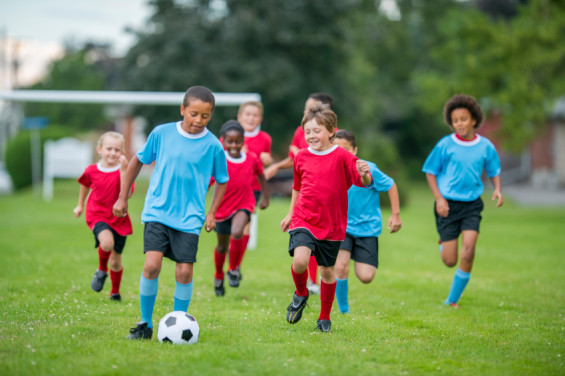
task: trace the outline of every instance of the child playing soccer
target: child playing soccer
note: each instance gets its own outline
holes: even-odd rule
[[[440,251],[443,262],[449,267],[456,266],[458,259],[458,239],[460,235],[462,239],[461,250],[461,261],[453,279],[450,291],[445,304],[457,308],[459,299],[469,280],[475,254],[475,248],[478,237],[482,211],[484,206],[481,197],[484,190],[481,176],[484,168],[494,187],[492,200],[497,200],[497,208],[503,205],[500,176],[501,169],[498,155],[492,143],[484,137],[476,134],[476,130],[481,124],[483,117],[481,109],[474,97],[461,94],[454,96],[447,101],[444,108],[444,121],[455,131],[450,135],[443,137],[436,145],[426,160],[422,170],[426,175],[426,179],[435,199],[435,214],[437,230],[440,237]]]
[[[265,169],[265,176],[267,180],[275,176],[279,169],[285,169],[293,167],[295,155],[299,150],[309,147],[304,136],[304,131],[302,126],[298,126],[295,131],[293,138],[289,147],[288,157],[274,164]],[[320,294],[320,288],[317,281],[318,279],[318,265],[314,256],[312,255],[309,262],[308,268],[309,274],[309,278],[307,282],[307,287],[310,293],[315,294]],[[311,93],[305,103],[304,111],[304,115],[309,107],[315,104],[321,104],[328,105],[332,110],[333,100],[329,94],[323,93]]]
[[[158,280],[164,256],[176,262],[175,277],[176,283],[173,311],[187,311],[192,295],[193,266],[196,261],[199,236],[203,223],[207,232],[215,228],[215,214],[225,191],[228,175],[225,153],[220,142],[206,127],[212,116],[215,104],[214,94],[203,86],[192,86],[186,92],[180,110],[183,120],[159,125],[151,132],[145,145],[132,159],[123,180],[119,198],[113,208],[115,216],[124,216],[127,212],[127,193],[144,164],[155,162],[141,218],[144,223],[144,245],[145,261],[140,280],[140,300],[141,320],[130,332],[128,339],[150,339],[152,335],[152,317],[158,289]],[[210,210],[205,215],[205,197],[211,177],[215,179],[213,195]]]
[[[237,276],[236,272],[240,265],[244,252],[242,239],[244,232],[244,227],[249,223],[251,214],[254,210],[256,203],[253,190],[252,183],[258,179],[262,193],[259,208],[264,209],[269,205],[269,192],[263,173],[263,167],[261,162],[253,152],[243,152],[245,130],[236,120],[230,120],[223,125],[220,132],[227,160],[228,172],[230,179],[226,187],[226,191],[216,213],[216,228],[218,243],[214,251],[214,257],[216,270],[214,281],[215,292],[217,296],[225,295],[223,265],[229,248],[229,261],[228,278],[230,287],[238,287],[240,282]]]
[[[108,275],[108,261],[110,265],[110,279],[112,283],[110,294],[110,300],[121,301],[120,286],[123,270],[121,257],[126,241],[126,236],[132,234],[132,226],[129,216],[117,217],[112,214],[112,206],[119,196],[121,178],[127,167],[127,158],[123,155],[124,147],[124,137],[118,132],[106,132],[98,140],[97,151],[101,158],[98,163],[88,166],[77,181],[81,184],[77,206],[73,210],[75,217],[79,218],[84,210],[84,202],[87,197],[86,223],[94,234],[95,242],[95,248],[98,248],[99,266],[94,275],[91,285],[92,290],[99,292],[103,289],[104,283]],[[131,196],[133,191],[129,190],[127,196]]]
[[[322,279],[320,296],[321,300],[321,310],[317,323],[317,329],[323,332],[329,332],[331,328],[330,314],[336,288],[335,263],[341,242],[345,239],[348,205],[347,192],[352,184],[362,187],[372,187],[373,180],[367,163],[360,160],[351,153],[331,143],[337,124],[337,116],[328,106],[316,104],[308,109],[302,121],[306,141],[309,147],[298,152],[294,161],[294,183],[289,212],[281,223],[281,229],[285,231],[290,230],[289,253],[293,258],[291,271],[296,288],[291,304],[287,308],[286,320],[292,324],[299,322],[309,296],[307,288],[307,266],[312,252],[318,263]]]
[[[348,192],[348,203],[347,226],[345,240],[341,243],[336,262],[336,296],[340,312],[349,314],[348,291],[348,279],[350,259],[355,261],[354,267],[355,273],[361,282],[367,284],[373,280],[378,264],[378,253],[379,249],[378,238],[382,231],[382,219],[379,196],[379,192],[388,192],[390,200],[392,213],[388,221],[388,228],[392,234],[401,229],[400,209],[398,192],[395,182],[385,174],[372,162],[367,162],[375,185],[370,189],[364,189],[352,185]],[[357,156],[357,150],[354,134],[347,130],[338,130],[332,142]]]

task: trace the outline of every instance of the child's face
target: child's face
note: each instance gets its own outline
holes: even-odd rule
[[[246,105],[242,110],[237,116],[237,120],[243,127],[246,132],[252,132],[260,125],[262,121],[262,117],[260,109],[254,105]]]
[[[244,144],[244,136],[239,132],[235,130],[231,130],[226,132],[223,138],[223,145],[226,151],[228,151],[229,155],[234,158],[239,158],[241,155],[241,150]]]
[[[205,129],[212,116],[213,108],[211,103],[201,101],[201,100],[192,98],[186,107],[182,105],[180,107],[183,118],[182,127],[185,132],[192,134],[199,134]]]
[[[451,123],[453,128],[458,135],[462,138],[468,140],[472,140],[475,136],[475,131],[474,127],[477,121],[471,116],[471,114],[467,108],[457,108],[451,112]]]
[[[337,145],[345,149],[355,155],[357,154],[357,147],[353,147],[353,145],[347,140],[343,138],[341,138],[335,137],[333,141],[333,145]]]
[[[304,124],[305,141],[312,149],[316,151],[324,151],[328,149],[332,146],[330,139],[334,134],[334,132],[330,133],[327,128],[318,124],[315,119],[313,119]]]
[[[102,145],[97,147],[97,151],[100,156],[103,167],[114,167],[119,163],[119,159],[123,152],[122,147],[122,143],[120,139],[110,136],[106,136],[102,141]]]

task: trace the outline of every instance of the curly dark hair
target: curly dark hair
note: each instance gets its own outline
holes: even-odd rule
[[[483,114],[481,109],[476,99],[470,95],[462,94],[457,94],[452,97],[445,103],[444,110],[444,121],[452,128],[451,114],[455,109],[464,108],[468,110],[471,114],[472,118],[476,120],[474,127],[476,129],[480,127],[483,119]]]

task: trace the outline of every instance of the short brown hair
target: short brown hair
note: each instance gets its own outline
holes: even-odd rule
[[[452,127],[451,113],[457,109],[463,108],[467,109],[470,113],[472,117],[476,122],[474,126],[475,129],[479,128],[482,122],[483,118],[483,114],[481,109],[476,99],[470,95],[462,94],[457,94],[452,97],[445,103],[444,110],[444,120],[446,124]]]
[[[331,109],[328,105],[316,103],[308,108],[303,118],[301,124],[302,129],[306,123],[314,119],[318,125],[323,126],[331,133],[334,132],[337,127],[337,116]]]
[[[258,108],[260,112],[261,116],[263,116],[263,105],[261,102],[257,101],[248,101],[243,103],[239,106],[238,113],[239,114],[243,111],[245,107],[250,106],[254,106]]]

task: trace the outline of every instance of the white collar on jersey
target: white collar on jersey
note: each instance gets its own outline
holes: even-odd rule
[[[463,141],[458,138],[454,132],[451,136],[452,140],[459,145],[464,146],[473,146],[479,143],[481,138],[481,136],[477,134],[475,139],[471,141]]]
[[[179,121],[177,123],[177,129],[180,134],[185,137],[191,139],[199,139],[203,137],[208,133],[208,129],[206,128],[201,132],[197,134],[191,134],[187,132],[182,129],[182,123],[183,122]]]
[[[328,149],[323,151],[319,151],[313,150],[309,145],[308,150],[308,151],[316,155],[326,155],[334,151],[339,146],[337,145],[333,145],[332,147]]]
[[[98,162],[97,165],[98,170],[102,172],[107,173],[113,172],[119,170],[120,166],[120,164],[117,165],[113,167],[102,167],[101,162]]]
[[[258,125],[256,129],[250,132],[245,131],[244,133],[244,137],[254,137],[258,135],[260,133],[261,129],[261,125]]]
[[[246,158],[246,154],[245,152],[241,152],[241,157],[239,158],[234,158],[230,156],[228,151],[225,151],[226,159],[233,163],[241,163],[245,162]]]

